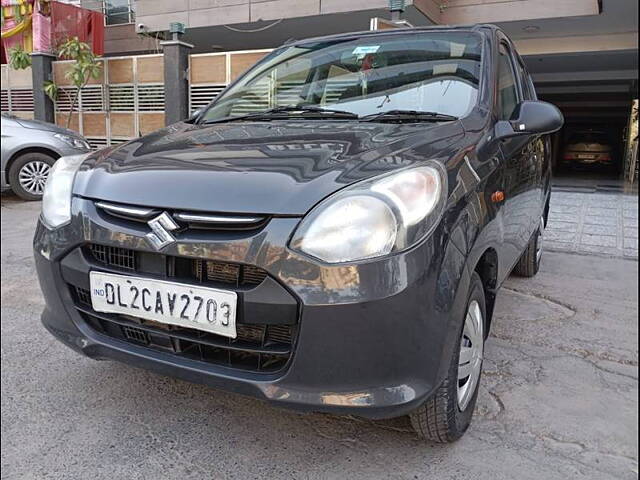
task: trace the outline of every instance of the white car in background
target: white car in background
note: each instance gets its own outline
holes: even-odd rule
[[[88,152],[91,148],[87,141],[77,133],[50,123],[33,120],[25,120],[2,112],[1,119],[1,182],[2,190],[9,188],[17,195],[26,200],[40,200],[43,194],[45,183],[52,165],[60,157]]]

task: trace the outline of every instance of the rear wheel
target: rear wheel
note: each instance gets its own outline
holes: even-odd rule
[[[485,322],[485,298],[483,284],[478,274],[474,272],[465,315],[446,378],[432,397],[410,414],[412,426],[419,436],[427,440],[443,443],[453,442],[462,436],[470,424],[476,402],[481,373],[484,350]]]
[[[532,277],[536,275],[539,270],[543,252],[544,236],[545,222],[544,217],[541,217],[537,230],[531,239],[525,251],[514,268],[514,272],[519,275],[525,277]]]
[[[36,152],[31,152],[19,156],[13,163],[9,172],[9,182],[13,191],[22,199],[32,201],[41,199],[44,192],[44,187],[49,174],[50,170],[56,159],[51,156],[44,153]]]

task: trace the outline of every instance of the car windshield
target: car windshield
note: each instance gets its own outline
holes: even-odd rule
[[[476,103],[479,90],[480,65],[482,48],[480,35],[470,32],[414,32],[405,34],[363,36],[357,39],[341,39],[294,45],[278,49],[212,103],[198,120],[205,123],[263,113],[280,108],[278,114],[295,115],[288,107],[303,107],[298,114],[307,114],[310,118],[337,117],[341,111],[362,117],[407,110],[460,117],[467,115]]]

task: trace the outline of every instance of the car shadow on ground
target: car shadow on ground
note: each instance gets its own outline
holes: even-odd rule
[[[35,205],[39,205],[42,203],[39,201],[29,201],[22,199],[16,195],[9,189],[0,193],[0,204],[3,207],[10,207],[14,205],[31,204]]]

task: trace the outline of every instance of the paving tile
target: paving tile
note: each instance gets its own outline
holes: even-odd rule
[[[617,247],[617,240],[616,236],[597,235],[583,234],[580,239],[580,247],[586,245],[592,246],[607,247]]]
[[[594,195],[590,195],[586,196],[583,200],[590,204],[598,204],[613,203],[619,205],[621,197],[619,195],[601,194],[596,194]]]
[[[616,208],[620,203],[620,199],[613,196],[608,196],[590,195],[582,199],[582,202],[588,205],[605,207],[606,206],[612,206],[606,208]]]
[[[550,209],[550,213],[555,214],[566,214],[578,216],[582,213],[582,206],[571,206],[559,205],[561,206],[556,205],[554,206],[552,205]]]
[[[576,222],[577,219],[575,215],[565,214],[554,213],[552,212],[549,217],[550,221],[557,222]]]
[[[637,258],[638,242],[638,195],[627,195],[609,192],[604,193],[582,192],[561,192],[552,192],[550,214],[545,236],[545,248],[556,250]]]
[[[564,242],[570,243],[575,241],[577,233],[573,232],[560,231],[550,230],[546,230],[544,236],[545,234],[545,240]]]
[[[552,199],[551,202],[551,206],[554,207],[582,207],[584,203],[584,202],[579,199],[564,199],[558,200]]]
[[[624,236],[628,238],[638,238],[638,228],[634,228],[634,227],[629,228],[625,227],[624,230]]]
[[[604,255],[616,256],[620,256],[620,252],[615,248],[603,246],[589,245],[579,245],[576,251],[579,253],[592,253]]]
[[[546,227],[547,230],[552,230],[570,232],[577,232],[578,228],[578,223],[572,222],[565,222],[555,221],[549,220]]]
[[[611,208],[591,207],[587,206],[586,210],[586,214],[592,216],[608,216],[617,215],[617,208]]]
[[[621,207],[619,202],[610,202],[606,201],[608,202],[597,203],[593,203],[585,202],[584,206],[587,212],[591,211],[593,209],[598,209],[617,210]]]
[[[586,224],[601,225],[605,225],[616,226],[618,222],[617,219],[617,215],[613,216],[594,216],[588,215],[584,217],[584,223]]]
[[[546,249],[556,251],[562,251],[571,252],[575,251],[573,243],[568,243],[555,241],[551,241],[545,240],[544,247]]]
[[[580,193],[567,192],[557,191],[553,191],[551,195],[552,200],[561,200],[566,199],[579,200],[583,201],[584,197],[584,195]]]
[[[582,234],[599,235],[608,235],[613,236],[617,235],[617,225],[608,225],[588,224],[584,224],[582,230]]]

